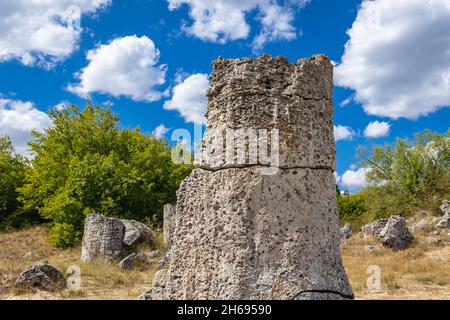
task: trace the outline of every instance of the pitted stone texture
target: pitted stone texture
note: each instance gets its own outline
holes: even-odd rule
[[[352,235],[352,227],[350,223],[346,223],[341,229],[340,227],[340,232],[339,230],[341,240],[345,239],[349,239]]]
[[[121,219],[120,221],[124,224],[125,230],[123,240],[124,245],[128,248],[134,248],[139,245],[144,243],[148,244],[152,244],[153,240],[153,234],[150,228],[149,228],[144,224],[140,222],[133,220],[129,220]]]
[[[123,249],[123,240],[125,232],[125,227],[121,220],[106,217],[102,215],[94,214],[90,214],[86,219],[82,244],[81,260],[85,262],[89,262],[99,258],[103,259],[107,261],[112,261],[119,258],[121,256]]]
[[[377,220],[364,226],[363,225],[362,231],[364,236],[367,237],[378,237],[380,233],[388,222],[388,219],[379,219]]]
[[[170,204],[166,204],[164,207],[163,226],[164,239],[164,243],[167,249],[171,248],[173,234],[175,225],[175,219],[176,209],[174,205]]]
[[[232,59],[224,60],[220,58],[214,62],[211,78],[212,85],[208,93],[209,100],[207,118],[208,127],[205,133],[205,140],[200,146],[201,153],[197,160],[198,167],[214,170],[233,166],[219,150],[211,155],[205,152],[207,143],[214,135],[208,132],[213,129],[223,130],[223,137],[227,128],[238,129],[268,130],[279,129],[280,168],[308,167],[335,170],[335,145],[333,131],[333,66],[323,54],[300,60],[294,64],[289,63],[286,58],[280,57],[273,58],[265,55],[254,59]],[[257,159],[257,164],[266,165],[263,160]]]
[[[296,169],[280,171],[278,175],[264,176],[259,174],[257,168],[229,169],[212,172],[197,168],[183,183],[178,193],[176,228],[164,298],[173,299],[297,299],[299,294],[306,291],[334,292],[346,297],[352,297],[352,291],[342,265],[339,248],[338,214],[333,173],[329,170]]]
[[[39,262],[28,268],[20,274],[15,283],[15,287],[24,287],[26,288],[33,287],[45,290],[51,290],[60,287],[64,284],[64,274],[55,267],[43,261],[44,262]]]
[[[409,230],[406,223],[405,219],[399,216],[391,216],[388,220],[385,226],[381,231],[379,235],[379,239],[382,244],[387,247],[391,248],[395,250],[399,250],[404,249],[410,245],[413,239],[412,235]]]

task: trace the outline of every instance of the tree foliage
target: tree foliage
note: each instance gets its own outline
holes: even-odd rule
[[[54,224],[51,241],[57,246],[66,247],[75,244],[81,237],[85,216],[90,213],[96,213],[144,221],[161,222],[164,204],[176,202],[175,193],[183,179],[193,170],[189,165],[176,165],[171,160],[171,152],[167,142],[142,133],[139,129],[120,129],[118,116],[113,114],[110,109],[104,109],[89,102],[83,111],[74,105],[61,110],[52,109],[49,113],[53,125],[43,133],[33,132],[34,140],[29,144],[34,156],[31,169],[26,172],[25,184],[20,190],[25,208],[36,208],[43,217],[51,220]]]
[[[418,209],[434,210],[442,200],[450,195],[450,131],[444,134],[439,134],[427,130],[416,135],[412,141],[405,139],[397,139],[395,145],[375,146],[369,156],[364,148],[360,148],[359,153],[363,166],[368,168],[366,178],[371,186],[361,192],[370,199],[368,209],[376,216],[386,216],[392,214],[407,215]]]
[[[3,229],[9,227],[9,222],[12,217],[20,208],[20,203],[18,200],[18,194],[17,189],[23,185],[25,175],[26,159],[16,153],[9,137],[5,136],[0,136],[0,228]]]

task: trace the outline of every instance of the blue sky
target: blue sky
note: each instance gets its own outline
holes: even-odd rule
[[[227,58],[254,57],[262,53],[285,56],[291,61],[319,53],[327,54],[337,65],[335,75],[335,118],[337,146],[337,172],[342,188],[354,190],[364,185],[363,170],[358,170],[355,150],[360,145],[391,143],[398,137],[407,137],[426,128],[441,132],[448,131],[450,114],[450,5],[447,0],[404,0],[346,1],[324,0],[232,0],[226,1],[188,0],[61,0],[54,4],[37,1],[32,5],[26,0],[5,0],[0,3],[0,113],[0,134],[9,134],[20,152],[24,152],[30,129],[41,129],[48,125],[45,112],[64,101],[84,106],[87,95],[97,103],[111,102],[113,111],[120,114],[122,127],[137,127],[150,134],[156,129],[193,128],[193,121],[200,122],[205,102],[203,94],[211,68],[211,61],[220,56]],[[164,135],[170,138],[170,130]]]

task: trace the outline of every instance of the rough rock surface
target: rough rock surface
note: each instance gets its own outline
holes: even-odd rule
[[[378,237],[380,233],[388,222],[388,219],[380,219],[371,223],[364,226],[363,225],[362,231],[364,236],[367,237]]]
[[[125,232],[125,227],[121,220],[106,217],[102,215],[94,214],[90,214],[86,219],[82,244],[81,260],[87,262],[97,259],[104,259],[107,261],[112,261],[119,258],[122,254],[123,250],[123,240]]]
[[[285,58],[264,56],[254,59],[217,60],[213,63],[212,84],[208,94],[207,130],[200,148],[200,159],[191,175],[183,181],[177,194],[176,223],[164,287],[156,286],[140,299],[337,299],[352,298],[353,294],[341,261],[339,245],[339,226],[334,177],[335,159],[335,147],[333,135],[333,67],[325,56],[319,55],[290,64]],[[251,152],[246,153],[245,163],[235,163],[214,148],[210,154],[202,152],[222,143],[211,142],[213,129],[228,129],[279,129],[279,169],[269,176],[262,171],[268,164],[264,162],[250,163]],[[258,154],[263,149],[258,145]]]
[[[120,264],[119,265],[120,269],[124,270],[131,269],[133,266],[135,262],[138,257],[138,254],[136,253],[132,253],[118,263]]]
[[[405,219],[401,217],[397,216],[391,216],[382,230],[379,235],[379,239],[381,243],[385,246],[395,250],[400,250],[405,248],[409,246],[413,239],[412,235],[407,227]]]
[[[450,201],[446,200],[444,200],[440,207],[439,207],[441,211],[442,211],[444,215],[450,215]]]
[[[111,218],[101,215],[95,214],[91,214],[86,219],[82,244],[81,261],[88,262],[98,259],[102,259],[109,262],[122,258],[138,245],[144,242],[151,244],[153,237],[151,230],[143,224],[137,221]]]
[[[20,274],[15,283],[15,287],[22,287],[26,288],[33,287],[38,288],[44,290],[51,290],[63,284],[65,279],[63,274],[55,267],[43,261],[44,262],[39,262],[30,267]]]
[[[135,247],[140,244],[145,243],[151,244],[153,241],[153,234],[151,230],[144,224],[138,221],[121,219],[120,221],[122,222],[125,228],[125,234],[124,232],[123,242],[126,246],[130,248]]]
[[[440,207],[439,207],[441,211],[442,211],[444,215],[442,217],[438,218],[434,221],[437,228],[450,228],[450,201],[446,200],[445,199]]]
[[[350,223],[346,223],[339,231],[341,240],[350,238],[352,234],[352,227]]]
[[[170,249],[172,241],[172,238],[175,226],[175,220],[176,208],[174,205],[170,204],[166,204],[164,207],[163,226],[164,239],[164,243],[167,249]]]
[[[335,171],[335,145],[333,133],[333,67],[328,58],[321,55],[299,60],[294,64],[289,63],[286,58],[264,55],[254,59],[218,59],[213,62],[213,72],[211,76],[211,87],[208,92],[208,107],[207,118],[208,128],[199,149],[204,151],[208,144],[213,144],[214,130],[220,130],[224,136],[227,129],[261,129],[266,130],[279,129],[280,168],[323,168]],[[224,152],[219,153],[221,148],[216,148],[213,154],[198,153],[197,163],[198,167],[213,170],[229,167],[235,167],[235,163],[229,163]],[[261,165],[268,164],[258,158],[256,162]]]

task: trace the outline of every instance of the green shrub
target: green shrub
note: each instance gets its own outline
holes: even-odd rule
[[[28,217],[20,210],[21,204],[18,198],[18,194],[17,189],[23,185],[24,181],[26,166],[26,159],[16,153],[12,145],[10,138],[6,136],[0,136],[0,229],[6,229],[15,228],[13,226],[25,224]]]
[[[32,161],[32,166],[27,172],[24,186],[19,190],[26,209],[37,209],[42,217],[53,222],[51,242],[60,247],[68,247],[78,242],[81,237],[85,216],[90,213],[97,213],[142,221],[149,220],[161,222],[164,204],[176,202],[176,192],[181,182],[192,170],[191,165],[175,165],[171,159],[171,151],[166,141],[159,140],[138,130],[124,129],[119,128],[119,118],[108,109],[88,104],[83,111],[74,105],[62,110],[50,110],[49,115],[54,124],[43,133],[33,132],[34,139],[29,145],[35,156]]]
[[[449,197],[450,193],[450,131],[444,134],[433,133],[427,130],[421,133],[416,134],[413,140],[397,139],[396,145],[375,146],[369,156],[364,148],[360,148],[359,155],[363,160],[363,166],[368,168],[367,179],[371,186],[361,191],[367,199],[369,213],[376,218],[389,216],[394,214],[406,216],[420,209],[435,211],[442,200]]]

